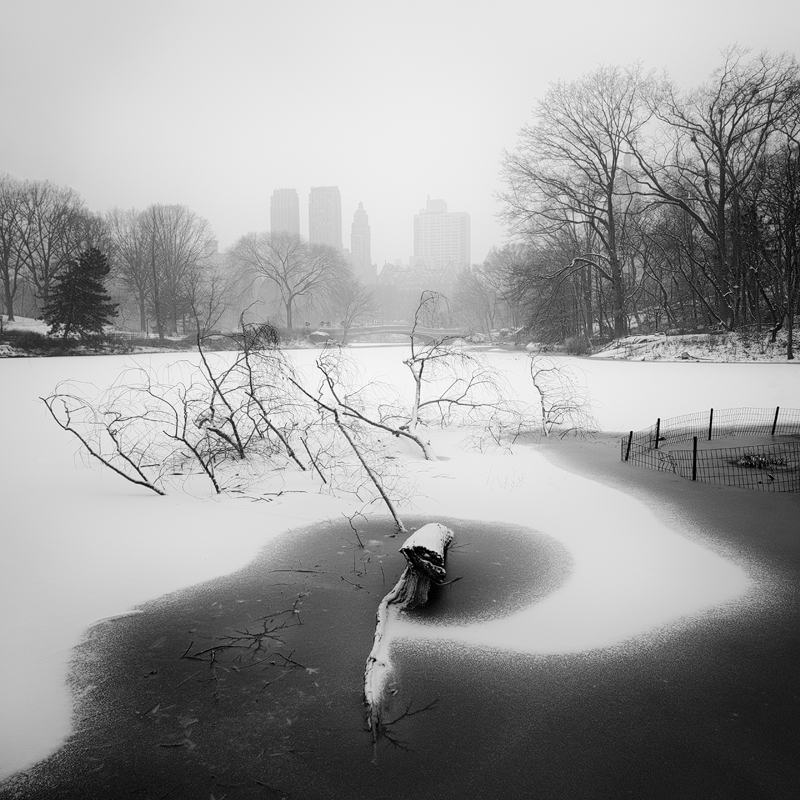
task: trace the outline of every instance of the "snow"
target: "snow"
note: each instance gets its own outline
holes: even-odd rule
[[[779,333],[774,343],[770,341],[769,333],[748,334],[734,333],[703,333],[678,335],[656,334],[628,336],[615,341],[591,357],[644,361],[666,361],[687,360],[713,362],[787,362],[786,351],[787,339],[785,333]]]
[[[26,317],[21,317],[17,316],[14,321],[9,321],[7,316],[3,315],[1,319],[5,330],[25,330],[39,333],[46,334],[49,329],[47,325],[43,320]]]
[[[275,476],[276,488],[305,489],[262,504],[236,498],[177,495],[159,497],[95,466],[86,467],[72,438],[53,423],[40,399],[62,380],[83,381],[103,389],[123,368],[138,364],[162,365],[188,356],[184,354],[7,360],[0,362],[0,417],[3,421],[3,456],[0,465],[3,557],[0,561],[0,639],[11,646],[0,670],[0,779],[54,752],[70,731],[71,701],[66,681],[71,651],[87,629],[101,619],[131,612],[147,600],[244,567],[266,543],[288,530],[363,509],[360,501],[322,494],[310,477],[286,471]],[[458,431],[431,431],[434,447],[445,459],[433,464],[408,451],[405,467],[416,487],[400,513],[490,520],[528,526],[554,538],[568,549],[573,565],[570,580],[542,601],[507,618],[457,628],[409,628],[405,634],[539,653],[573,652],[611,646],[742,597],[753,583],[745,567],[709,550],[692,537],[665,527],[641,501],[555,467],[531,446],[516,447],[514,452],[477,453],[463,448]],[[800,392],[800,371],[792,364],[641,363],[562,358],[589,391],[599,428],[610,432],[644,428],[656,419],[714,407],[796,405]],[[409,386],[403,348],[373,346],[353,349],[373,385]],[[525,354],[499,351],[486,354],[491,364],[523,396],[534,402]],[[292,354],[307,369],[317,352],[305,349]]]
[[[393,637],[412,636],[536,654],[572,653],[611,646],[698,612],[733,601],[750,589],[751,581],[742,567],[667,528],[638,500],[600,484],[552,467],[540,453],[526,450],[507,458],[464,454],[447,462],[447,469],[429,470],[429,480],[419,480],[420,491],[430,497],[417,512],[431,516],[457,513],[458,517],[522,525],[546,533],[566,548],[572,558],[571,578],[563,587],[533,605],[504,618],[462,626],[435,627],[406,621],[392,628]]]

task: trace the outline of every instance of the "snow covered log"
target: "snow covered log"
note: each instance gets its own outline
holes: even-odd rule
[[[400,549],[409,566],[405,572],[412,572],[408,577],[408,586],[401,600],[395,602],[402,603],[402,609],[410,609],[423,605],[427,602],[430,583],[441,584],[446,577],[445,560],[446,551],[454,537],[452,531],[440,523],[429,523],[418,530],[409,537]]]
[[[388,650],[389,644],[385,640],[389,622],[396,613],[424,605],[427,601],[431,582],[438,584],[443,583],[446,576],[445,561],[446,552],[453,538],[452,530],[438,523],[429,523],[418,530],[409,537],[400,549],[408,564],[394,588],[384,597],[378,609],[373,647],[368,657],[365,672],[364,697],[368,712],[368,726],[373,735],[373,742],[377,744],[385,695],[391,669]]]

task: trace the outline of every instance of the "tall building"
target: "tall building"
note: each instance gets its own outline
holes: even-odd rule
[[[351,256],[357,277],[364,283],[374,283],[377,276],[376,271],[372,264],[371,255],[371,235],[367,212],[364,210],[363,203],[360,202],[358,208],[355,212],[351,228]]]
[[[342,235],[342,221],[341,198],[338,186],[328,186],[326,187],[311,187],[309,198],[309,241],[313,244],[324,244],[333,246],[339,250],[343,250]]]
[[[470,265],[470,215],[465,212],[448,212],[445,200],[432,200],[428,198],[426,208],[414,216],[414,263],[424,262],[425,268],[433,270],[443,270],[448,267],[458,269]]]
[[[270,232],[284,232],[299,235],[300,231],[299,216],[299,196],[296,189],[274,189],[270,204]]]

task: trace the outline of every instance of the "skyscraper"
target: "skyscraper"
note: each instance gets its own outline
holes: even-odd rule
[[[338,186],[328,186],[326,187],[311,187],[309,198],[309,241],[313,244],[324,244],[333,246],[339,250],[343,250],[342,237],[342,220],[341,199]]]
[[[296,189],[274,189],[270,204],[270,229],[272,233],[283,232],[299,235],[300,231],[299,218],[299,197]]]
[[[442,270],[448,267],[458,269],[470,265],[470,215],[465,212],[448,212],[445,200],[432,200],[428,198],[426,209],[422,209],[414,218],[414,263],[422,260],[428,269]]]
[[[351,228],[351,257],[355,268],[356,276],[364,283],[374,283],[377,276],[371,260],[371,236],[368,216],[361,202],[355,212]]]

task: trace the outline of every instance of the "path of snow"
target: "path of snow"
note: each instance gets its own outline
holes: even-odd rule
[[[64,379],[85,380],[104,388],[131,359],[118,356],[0,361],[0,408],[2,455],[0,462],[0,547],[0,638],[7,646],[0,668],[0,779],[55,751],[70,729],[71,700],[65,683],[71,651],[94,621],[130,611],[146,600],[244,567],[271,538],[295,527],[356,510],[352,503],[316,493],[288,494],[271,504],[156,496],[80,462],[73,440],[54,425],[38,398]],[[481,455],[460,450],[449,432],[434,441],[451,459],[435,464],[412,460],[418,492],[407,512],[509,522],[530,526],[559,540],[570,551],[574,570],[568,583],[535,606],[506,619],[459,631],[463,641],[544,653],[571,652],[606,646],[742,595],[750,581],[741,568],[663,526],[641,502],[554,467],[528,447],[512,455]],[[595,415],[604,430],[642,429],[655,420],[711,407],[796,405],[800,392],[800,370],[793,365],[657,364],[571,360],[593,393]],[[402,349],[373,347],[357,350],[368,374],[383,376],[396,383],[403,380]],[[497,352],[489,355],[493,367],[510,373],[520,392],[529,392],[523,355]],[[137,363],[162,363],[180,356],[164,354],[138,357]],[[315,351],[299,351],[296,357],[309,364]]]
[[[540,454],[525,448],[509,457],[466,454],[427,469],[417,480],[421,498],[415,511],[434,521],[439,515],[524,525],[552,536],[569,551],[572,561],[570,578],[556,591],[527,608],[503,618],[461,626],[437,627],[402,621],[392,629],[393,639],[405,636],[455,641],[534,654],[579,652],[615,644],[681,618],[741,597],[751,582],[741,567],[666,527],[645,505],[628,495],[554,467]]]

